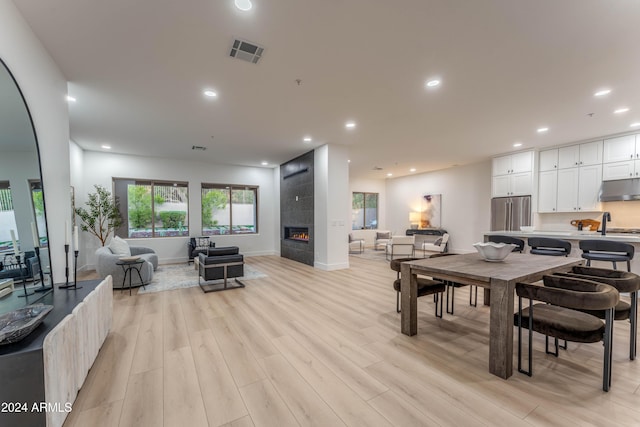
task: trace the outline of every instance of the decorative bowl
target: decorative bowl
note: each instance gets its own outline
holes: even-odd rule
[[[21,340],[33,331],[42,321],[45,316],[53,309],[52,305],[35,304],[0,315],[0,345],[10,344]]]
[[[521,226],[520,229],[521,231],[529,233],[534,231],[534,226]]]
[[[490,242],[478,242],[473,245],[478,252],[486,261],[493,262],[499,262],[504,260],[513,250],[517,245],[513,244],[498,243]]]

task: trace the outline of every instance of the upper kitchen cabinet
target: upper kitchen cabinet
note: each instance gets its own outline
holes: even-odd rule
[[[526,172],[531,172],[533,168],[533,151],[528,151],[519,153],[497,157],[493,159],[492,175],[495,176]]]
[[[634,160],[640,158],[639,151],[640,153],[640,147],[636,147],[636,135],[625,135],[627,136],[618,137],[604,140],[604,151],[603,162],[607,163]]]
[[[562,169],[558,171],[556,196],[557,204],[555,210],[547,194],[553,189],[542,187],[540,189],[540,199],[545,201],[546,205],[539,204],[539,212],[563,212],[586,211],[600,211],[600,206],[598,196],[602,179],[602,165],[592,165],[583,167]],[[541,179],[541,186],[543,182]]]
[[[558,149],[553,149],[540,151],[539,156],[539,170],[540,172],[557,170],[558,166]]]
[[[640,177],[640,139],[635,135],[628,135],[620,137],[608,139],[604,141],[604,151],[603,180],[615,180],[629,178],[636,178]]]
[[[524,195],[528,195],[532,194],[533,186],[533,151],[528,151],[494,158],[492,164],[492,197],[498,197]]]
[[[573,167],[595,165],[601,164],[603,159],[603,142],[601,141],[592,142],[558,148],[558,168],[563,169]]]

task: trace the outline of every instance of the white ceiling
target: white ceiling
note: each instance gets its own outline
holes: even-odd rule
[[[349,146],[352,177],[384,178],[387,172],[406,176],[412,166],[420,172],[480,161],[493,155],[514,150],[512,143],[520,141],[523,149],[561,144],[631,130],[628,125],[640,119],[640,2],[633,0],[253,0],[254,8],[248,12],[237,11],[232,0],[14,0],[24,16],[69,81],[69,93],[78,99],[70,108],[72,139],[86,150],[98,150],[106,142],[117,152],[257,166],[265,159],[275,166],[326,142]],[[235,36],[267,47],[258,66],[230,58],[228,52]],[[435,90],[424,89],[427,78],[440,77],[443,85]],[[205,99],[201,91],[211,87],[219,93],[218,99]],[[592,93],[605,86],[613,91],[605,98],[595,98]],[[357,121],[357,129],[348,132],[344,126],[347,120]],[[611,112],[622,105],[632,110],[617,116]],[[191,145],[208,146],[207,152],[192,152]],[[542,125],[551,128],[544,136],[535,130]],[[313,136],[313,144],[302,143],[305,135]]]

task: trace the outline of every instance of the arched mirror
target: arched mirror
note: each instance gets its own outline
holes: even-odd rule
[[[29,111],[21,92],[13,76],[3,61],[0,58],[0,314],[34,303],[52,291],[45,208],[37,139]]]

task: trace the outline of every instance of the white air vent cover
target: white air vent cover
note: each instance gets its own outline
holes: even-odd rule
[[[240,39],[234,39],[230,52],[229,56],[239,59],[256,64],[261,59],[264,49],[264,48],[248,41]]]

